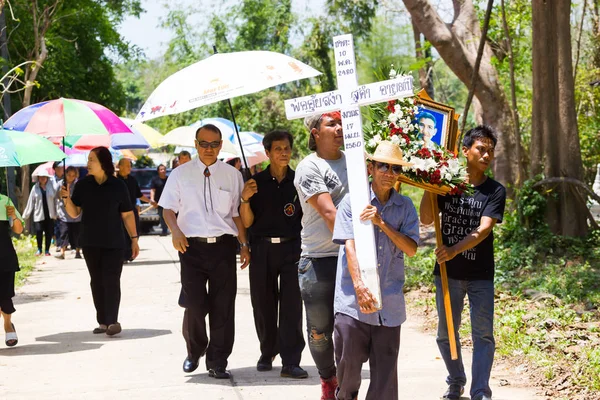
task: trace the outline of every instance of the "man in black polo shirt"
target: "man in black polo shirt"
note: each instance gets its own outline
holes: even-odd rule
[[[309,374],[299,366],[305,343],[302,332],[302,302],[298,282],[297,264],[301,254],[301,243],[300,239],[302,211],[294,184],[294,171],[288,167],[292,151],[293,137],[286,131],[275,131],[267,134],[262,142],[270,162],[269,168],[255,175],[246,183],[242,192],[240,215],[245,227],[250,228],[252,261],[249,274],[251,294],[256,330],[260,342],[261,356],[257,364],[257,371],[267,371],[272,369],[272,362],[276,355],[280,352],[283,366],[280,376],[294,378],[306,378]],[[279,309],[279,330],[277,325],[278,319]]]
[[[139,199],[144,202],[150,203],[150,199],[143,195],[136,179],[130,175],[132,166],[130,160],[126,158],[121,158],[118,163],[118,170],[117,177],[122,180],[123,180],[127,187],[133,209],[136,225],[137,232],[140,232],[139,225],[139,216],[136,204],[136,200]],[[125,249],[125,261],[132,261],[130,245],[130,241],[128,241],[128,245]]]
[[[158,207],[158,212],[160,220],[161,232],[161,236],[166,236],[168,233],[168,227],[165,221],[163,214],[163,207],[159,206],[158,203],[159,202],[164,188],[167,181],[166,166],[161,163],[157,168],[158,175],[153,178],[151,182],[151,202],[153,206]]]

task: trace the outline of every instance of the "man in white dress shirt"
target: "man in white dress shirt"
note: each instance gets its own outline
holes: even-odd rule
[[[181,264],[181,280],[182,288],[180,303],[185,309],[183,325],[183,335],[186,342],[188,354],[183,366],[184,373],[193,372],[198,366],[199,358],[206,354],[206,366],[210,376],[219,379],[229,379],[230,373],[226,370],[228,357],[231,353],[234,341],[234,309],[237,286],[236,269],[236,236],[241,245],[240,256],[243,269],[249,264],[250,256],[245,229],[238,212],[243,184],[242,175],[233,167],[216,158],[222,146],[222,134],[215,125],[205,125],[197,130],[195,144],[198,154],[197,158],[173,170],[161,196],[159,205],[164,208],[164,218],[172,233],[173,246],[179,253]],[[210,342],[206,330],[205,316],[209,314]]]

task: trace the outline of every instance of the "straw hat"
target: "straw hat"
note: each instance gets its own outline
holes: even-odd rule
[[[381,141],[378,145],[373,155],[367,155],[367,158],[374,161],[377,161],[394,165],[409,166],[414,165],[403,160],[403,156],[402,151],[399,146],[389,141]]]

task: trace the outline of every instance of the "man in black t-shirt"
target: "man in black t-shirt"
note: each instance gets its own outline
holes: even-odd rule
[[[286,131],[273,131],[264,136],[263,144],[270,161],[270,166],[246,182],[241,197],[240,216],[245,227],[250,229],[252,259],[250,269],[250,289],[256,329],[260,344],[261,355],[257,365],[257,371],[267,371],[272,369],[272,360],[280,353],[283,366],[280,376],[299,379],[308,377],[307,372],[300,367],[301,353],[305,346],[302,330],[302,301],[299,287],[297,266],[301,251],[301,239],[300,241],[302,211],[294,181],[295,172],[288,166],[292,154],[293,137]]]
[[[137,232],[140,233],[139,222],[139,217],[138,210],[136,206],[137,199],[139,199],[143,202],[149,203],[151,201],[142,193],[136,178],[130,175],[132,166],[130,160],[126,158],[121,158],[118,163],[118,168],[117,178],[121,179],[126,184],[133,209],[136,225]],[[129,239],[126,249],[125,247],[125,261],[132,261],[131,254],[131,244]]]
[[[468,195],[442,196],[437,199],[441,215],[441,224],[443,245],[435,251],[437,259],[434,271],[436,287],[436,301],[438,313],[438,327],[437,342],[449,374],[446,380],[448,388],[442,399],[459,399],[463,392],[467,380],[460,352],[459,330],[465,295],[469,297],[471,316],[473,347],[472,380],[470,394],[472,400],[491,400],[492,393],[489,384],[495,349],[493,330],[494,304],[494,269],[493,226],[502,222],[506,197],[506,190],[501,184],[484,174],[494,158],[494,153],[497,137],[493,129],[487,126],[478,126],[468,131],[464,137],[462,151],[467,160],[468,181],[474,186],[474,194]],[[451,358],[439,268],[439,263],[446,263],[456,342],[459,355],[457,361]],[[421,223],[430,224],[434,221],[430,193],[425,191],[420,208]]]
[[[151,203],[154,207],[158,207],[158,212],[160,220],[161,230],[161,236],[166,236],[168,233],[168,227],[163,217],[163,208],[158,205],[160,198],[167,180],[166,169],[165,165],[161,164],[157,168],[158,176],[154,177],[151,182]]]

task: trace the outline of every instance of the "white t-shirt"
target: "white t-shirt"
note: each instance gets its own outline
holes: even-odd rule
[[[320,193],[329,193],[336,208],[342,200],[348,191],[348,185],[346,161],[344,152],[338,160],[326,160],[313,153],[304,158],[297,166],[294,183],[300,198],[303,212],[302,223],[303,228],[301,233],[302,243],[302,256],[318,258],[336,256],[338,255],[339,245],[332,243],[332,233],[328,228],[326,222],[312,206],[307,203],[308,199]]]
[[[174,169],[169,176],[158,204],[165,209],[169,209],[178,214],[177,222],[179,227],[186,237],[214,237],[226,234],[237,236],[238,231],[232,217],[239,217],[239,207],[241,194],[243,187],[243,179],[241,173],[230,165],[218,160],[208,168],[210,176],[206,177],[204,172],[207,167],[198,157],[191,161]]]

